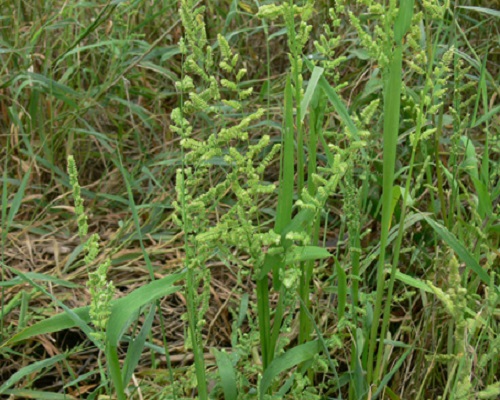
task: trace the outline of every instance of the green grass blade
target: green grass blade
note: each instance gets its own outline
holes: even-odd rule
[[[276,233],[280,234],[286,225],[290,222],[291,218],[293,201],[294,167],[294,133],[293,106],[293,99],[291,83],[288,77],[285,89],[285,105],[284,110],[285,114],[284,133],[282,151],[282,167],[280,173],[279,192],[275,225],[275,229]]]
[[[181,289],[179,286],[171,286],[177,281],[184,278],[184,273],[177,273],[157,280],[139,288],[122,298],[112,301],[111,318],[116,323],[122,321],[126,322],[130,315],[137,311],[139,308],[157,299]],[[53,316],[39,322],[23,330],[10,338],[4,343],[0,347],[11,345],[38,335],[56,332],[74,327],[78,325],[72,317],[65,312]],[[70,311],[74,314],[82,321],[86,323],[90,322],[89,312],[90,306],[78,308]],[[123,327],[110,327],[110,337],[116,344]],[[113,319],[113,313],[118,314]],[[126,310],[130,306],[133,310]]]
[[[40,400],[76,400],[75,397],[68,394],[47,392],[36,390],[15,389],[7,390],[3,394],[13,396],[13,398],[31,399]]]
[[[394,32],[394,39],[398,45],[401,43],[404,36],[408,31],[411,25],[413,14],[414,4],[414,0],[400,0],[400,6],[399,11],[395,21]]]
[[[6,228],[8,231],[21,205],[22,201],[24,197],[25,190],[29,180],[31,173],[31,166],[24,176],[21,182],[18,190],[14,196],[13,200],[12,200],[10,209],[8,213],[7,218]]]
[[[293,97],[290,79],[288,77],[285,89],[285,118],[283,130],[283,139],[280,169],[280,179],[278,197],[277,210],[274,229],[276,233],[281,233],[291,220],[293,201],[294,173],[294,131],[293,108]],[[259,329],[262,350],[263,364],[265,370],[275,355],[270,342],[271,332],[268,280],[267,275],[272,268],[273,280],[273,286],[275,290],[279,290],[281,286],[279,278],[279,270],[284,267],[283,257],[266,255],[261,273],[257,282],[258,311]]]
[[[271,349],[270,335],[271,329],[270,315],[269,294],[268,280],[266,276],[257,280],[257,302],[258,314],[259,332],[263,365],[263,369],[266,370],[274,356],[274,349]],[[271,259],[266,257],[267,261]]]
[[[312,261],[329,258],[332,255],[324,248],[316,246],[292,246],[287,252],[285,260],[285,264],[290,264],[295,262]]]
[[[58,56],[54,62],[54,65],[57,65],[66,55],[70,51],[75,48],[89,35],[95,30],[105,21],[107,21],[115,9],[118,5],[118,3],[113,1],[108,1],[106,5],[102,9],[98,15],[94,18],[92,23],[81,33],[69,47],[65,52]]]
[[[400,357],[393,367],[390,372],[385,375],[381,381],[376,391],[371,398],[374,400],[378,398],[378,397],[382,392],[385,386],[387,385],[394,375],[400,368],[410,353],[413,349],[413,347],[411,347],[406,350],[404,354]]]
[[[467,9],[470,10],[478,12],[483,14],[490,15],[494,17],[500,18],[500,11],[498,10],[493,9],[484,7],[470,6],[457,6],[457,8]]]
[[[500,105],[495,107],[494,107],[483,115],[478,119],[475,122],[472,127],[475,128],[483,124],[484,123],[488,122],[496,115],[500,113]]]
[[[490,193],[486,185],[480,180],[473,177],[472,176],[472,180],[477,193],[478,203],[477,210],[479,214],[483,219],[487,217],[490,218],[493,216],[493,204],[491,198]]]
[[[134,314],[142,307],[160,298],[174,293],[182,288],[179,286],[174,286],[175,283],[184,277],[185,273],[176,273],[168,276],[159,280],[156,280],[133,291],[125,297],[118,300],[112,305],[111,313],[106,332],[107,338],[111,345],[116,346],[123,332],[128,327],[127,323]]]
[[[384,109],[383,142],[383,182],[382,201],[381,248],[377,270],[377,277],[376,296],[373,321],[370,334],[368,356],[368,380],[371,384],[378,379],[382,362],[383,344],[380,340],[377,354],[375,371],[373,375],[373,363],[380,317],[382,312],[382,302],[385,290],[384,274],[385,264],[385,250],[388,239],[392,217],[394,171],[395,167],[397,143],[399,133],[402,80],[402,69],[403,51],[402,40],[409,28],[413,14],[414,0],[403,0],[400,5],[394,28],[396,46],[392,54],[384,84]],[[387,327],[385,315],[384,317],[379,338],[384,338]],[[395,270],[392,270],[390,278],[393,282]]]
[[[227,31],[229,28],[232,21],[234,20],[238,13],[238,0],[232,0],[231,3],[228,13],[227,13],[225,21],[221,34],[225,36]]]
[[[336,258],[335,263],[338,283],[337,290],[337,312],[339,320],[343,318],[345,314],[345,309],[347,298],[347,277],[346,273],[343,268],[340,264]]]
[[[402,66],[402,47],[398,46],[395,51],[390,67],[387,85],[384,96],[384,126],[383,149],[383,182],[382,205],[382,215],[379,263],[377,269],[377,280],[376,299],[374,311],[374,317],[370,336],[368,356],[368,380],[377,379],[372,375],[373,361],[377,339],[377,334],[379,326],[378,322],[381,314],[382,301],[384,292],[384,288],[385,250],[391,223],[392,208],[393,184],[397,141],[399,129],[400,113],[400,105]],[[383,326],[381,330],[385,330]]]
[[[105,350],[106,358],[108,365],[109,372],[111,376],[111,380],[115,389],[118,400],[126,400],[127,398],[125,394],[124,387],[117,350],[117,347],[107,343]]]
[[[152,281],[154,280],[154,272],[152,264],[148,253],[145,248],[143,238],[141,226],[137,209],[134,199],[131,182],[131,177],[127,170],[124,168],[121,157],[120,153],[117,153],[118,157],[115,161],[115,165],[117,166],[121,173],[123,177],[127,191],[129,203],[130,210],[131,210],[134,223],[137,232],[140,245],[149,274]]]
[[[308,342],[288,350],[287,352],[273,360],[273,361],[265,371],[260,384],[260,398],[263,399],[265,394],[271,386],[274,379],[278,377],[281,373],[294,367],[312,358],[321,351],[321,344],[317,339],[316,341]]]
[[[39,281],[50,282],[56,285],[71,288],[80,288],[83,286],[61,279],[57,278],[53,276],[45,274],[32,272],[28,272],[23,274],[28,278],[34,281],[39,280]],[[6,287],[10,287],[18,285],[23,282],[23,279],[18,276],[18,277],[12,279],[4,282],[0,282],[0,286]]]
[[[130,343],[127,350],[127,354],[124,362],[122,375],[124,384],[127,385],[130,380],[135,369],[139,362],[147,337],[150,333],[156,310],[156,307],[152,306],[150,310],[148,315],[145,320],[140,332]]]
[[[237,400],[238,396],[236,381],[236,373],[232,364],[231,360],[229,356],[226,352],[213,349],[221,380],[221,384],[223,389],[224,395],[224,400]]]
[[[487,272],[482,268],[478,262],[456,237],[444,226],[438,222],[424,215],[423,217],[427,223],[431,226],[441,239],[448,244],[465,264],[471,270],[488,286],[490,283],[491,279]]]
[[[342,121],[347,127],[355,139],[359,140],[359,135],[358,130],[356,126],[351,118],[345,105],[339,96],[336,92],[330,85],[324,76],[320,76],[318,84],[324,92],[332,104],[339,115]],[[314,66],[311,61],[305,59],[305,63],[311,72],[314,70]]]
[[[57,332],[77,326],[74,320],[70,316],[65,313],[60,313],[36,323],[28,327],[16,334],[0,345],[0,348],[12,345],[33,337],[39,335]],[[77,308],[72,310],[75,315],[80,319],[86,323],[90,322],[89,312],[90,306]]]
[[[26,74],[26,80],[25,84],[29,85],[33,84],[39,91],[49,96],[53,96],[57,99],[63,102],[72,109],[78,109],[78,105],[76,101],[81,98],[81,95],[76,91],[71,88],[48,77],[43,75],[31,72]],[[37,90],[36,93],[40,93]]]
[[[411,276],[410,276],[399,271],[396,271],[395,276],[396,279],[405,284],[412,287],[423,291],[431,294],[434,293],[430,287],[424,282]]]
[[[60,307],[64,310],[64,315],[72,322],[72,326],[77,326],[92,340],[91,334],[93,330],[88,324],[89,321],[85,318],[80,317],[80,315],[76,313],[68,307],[61,301],[50,292],[43,287],[39,285],[32,280],[23,273],[11,267],[7,266],[2,263],[2,265],[9,269],[27,283],[41,292],[51,299]],[[33,326],[24,330],[13,336],[17,337],[27,330],[34,327]],[[4,346],[8,343],[12,343],[12,338],[5,343],[0,346],[0,348]],[[31,331],[37,332],[36,327]],[[40,334],[39,332],[34,334]],[[35,326],[39,324],[35,324]]]
[[[44,360],[35,362],[27,366],[22,368],[16,372],[9,378],[0,386],[0,394],[4,394],[6,390],[18,382],[25,377],[29,375],[37,373],[45,368],[50,367],[63,360],[67,357],[66,354],[60,354]]]
[[[315,65],[310,78],[303,98],[301,102],[301,110],[300,121],[303,121],[312,98],[316,91],[318,87],[318,83],[324,71],[324,69]]]
[[[305,307],[305,313],[313,326],[318,338],[318,340],[325,355],[331,370],[334,374],[338,380],[337,370],[335,364],[330,355],[329,348],[324,338],[323,334],[321,330],[314,319],[314,318],[310,311]],[[299,298],[302,306],[304,302]]]

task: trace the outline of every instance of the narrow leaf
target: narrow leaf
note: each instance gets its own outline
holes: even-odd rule
[[[318,85],[318,82],[324,71],[322,67],[315,66],[312,72],[311,77],[308,83],[306,91],[303,98],[301,102],[301,112],[300,121],[302,122],[306,114],[309,105]]]
[[[411,25],[412,18],[413,16],[414,0],[401,0],[399,10],[395,22],[394,31],[395,39],[396,43],[400,44],[404,36],[408,31]]]
[[[291,83],[288,77],[285,90],[285,118],[281,169],[280,173],[281,177],[279,187],[279,194],[277,208],[277,213],[275,225],[275,231],[279,234],[291,219],[293,200],[294,168],[294,130],[293,107],[293,100]]]
[[[432,289],[424,282],[399,271],[396,271],[395,276],[396,279],[411,287],[424,291],[428,293],[433,293]]]
[[[5,393],[7,395],[13,396],[13,398],[31,399],[40,400],[76,400],[76,398],[70,395],[63,393],[57,393],[47,392],[36,390],[13,389],[11,390],[6,390]]]
[[[31,174],[31,167],[29,167],[22,180],[18,190],[15,195],[11,203],[11,207],[7,216],[7,222],[6,226],[8,230],[12,223],[14,218],[18,211],[23,200],[25,191],[29,178]]]
[[[339,115],[343,123],[346,125],[350,132],[356,140],[359,140],[359,135],[358,130],[352,119],[350,117],[347,109],[345,105],[334,89],[330,85],[323,75],[319,79],[318,84],[325,93]],[[311,61],[306,59],[305,63],[309,69],[309,70],[314,71],[314,66]]]
[[[389,373],[386,374],[378,386],[378,388],[371,398],[373,400],[374,400],[380,395],[382,391],[390,380],[399,369],[405,360],[413,349],[413,347],[412,347],[408,349],[407,349],[399,359]]]
[[[467,9],[481,13],[493,16],[499,18],[500,18],[500,11],[498,10],[483,7],[469,6],[457,6],[457,8]]]
[[[343,318],[345,314],[345,310],[347,295],[347,277],[346,273],[340,263],[335,259],[336,270],[337,274],[338,286],[337,294],[338,302],[337,306],[338,318],[339,320]]]
[[[328,258],[332,255],[324,248],[316,246],[294,246],[288,250],[286,257],[286,264],[290,264],[296,262],[311,261]]]
[[[486,113],[474,123],[473,127],[476,127],[488,121],[494,116],[499,113],[500,113],[500,105],[493,108],[489,111]]]
[[[301,345],[292,348],[282,355],[274,359],[264,373],[261,381],[260,392],[260,397],[264,399],[264,394],[268,391],[274,379],[279,376],[279,374],[296,366],[310,359],[321,351],[320,341],[316,340],[314,341],[305,343]]]
[[[112,307],[111,314],[108,324],[106,334],[111,345],[116,346],[122,333],[128,326],[127,322],[133,314],[134,314],[142,307],[152,302],[157,299],[174,293],[181,288],[178,286],[173,286],[173,284],[184,277],[184,273],[177,273],[168,276],[159,280],[154,281],[133,291],[125,297],[117,300]]]
[[[171,286],[176,282],[184,277],[184,273],[178,273],[159,279],[137,289],[126,296],[117,300],[112,301],[111,316],[110,320],[117,322],[122,321],[125,315],[129,314],[125,308],[130,306],[133,310],[129,313],[132,314],[141,307],[159,298],[172,293],[180,289],[180,286]],[[77,326],[76,322],[67,313],[63,312],[41,321],[25,329],[13,336],[1,345],[0,348],[38,335],[56,332]],[[90,307],[86,306],[70,310],[80,319],[86,323],[90,322],[89,311]],[[121,331],[123,327],[113,327],[109,324],[111,333],[111,337],[115,340],[118,336],[117,331]],[[118,313],[118,316],[112,316]]]
[[[127,385],[130,380],[135,369],[141,357],[144,346],[148,335],[151,330],[152,325],[156,311],[156,307],[153,306],[145,320],[140,332],[130,343],[127,350],[127,354],[125,360],[123,368],[123,382]]]
[[[59,354],[55,356],[41,361],[35,362],[23,368],[16,372],[0,386],[0,394],[4,394],[6,390],[18,382],[25,377],[32,374],[36,373],[40,371],[44,368],[51,367],[58,362],[66,358],[66,354]]]
[[[424,215],[422,216],[426,221],[434,230],[455,252],[462,261],[465,262],[466,266],[478,275],[481,280],[486,284],[489,285],[491,280],[487,272],[481,267],[477,261],[471,254],[447,228],[441,224],[428,217]]]
[[[236,382],[236,374],[233,366],[229,356],[227,353],[214,348],[213,350],[218,368],[224,395],[224,400],[236,400],[238,397]]]

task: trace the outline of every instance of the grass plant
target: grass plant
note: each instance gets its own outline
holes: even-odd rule
[[[441,0],[276,1],[245,1],[146,0],[86,2],[12,0],[5,3],[0,32],[0,108],[1,250],[0,395],[12,398],[63,399],[352,399],[497,399],[500,395],[499,252],[499,110],[498,12],[491,2]]]

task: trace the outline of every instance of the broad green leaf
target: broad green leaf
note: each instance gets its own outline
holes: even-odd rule
[[[268,391],[274,379],[278,377],[281,373],[290,369],[310,359],[320,352],[321,346],[318,340],[306,343],[292,348],[282,355],[274,359],[265,371],[261,381],[260,390],[260,398],[264,398],[264,394]]]
[[[282,237],[282,244],[285,240],[286,233],[293,232],[300,232],[307,228],[308,225],[315,215],[315,211],[310,209],[303,209],[298,212],[285,228],[280,232]]]

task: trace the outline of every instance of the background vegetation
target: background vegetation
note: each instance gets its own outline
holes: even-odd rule
[[[310,399],[496,399],[500,397],[499,182],[500,11],[498,1],[331,1],[301,2],[129,0],[119,1],[6,0],[2,4],[0,47],[0,104],[1,256],[0,395],[6,398],[65,399],[297,398]]]

